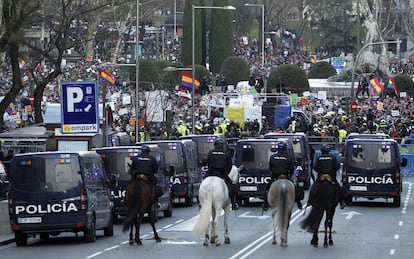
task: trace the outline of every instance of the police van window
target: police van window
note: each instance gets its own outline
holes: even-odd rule
[[[16,166],[14,175],[15,179],[15,189],[33,192],[37,192],[41,190],[41,183],[45,183],[45,162],[43,159],[35,158],[29,157],[31,158],[22,158],[16,159]]]
[[[354,144],[352,147],[352,160],[355,162],[363,162],[365,158],[364,150],[362,146],[363,145],[358,144]]]
[[[254,148],[250,145],[243,145],[242,151],[241,162],[253,162],[255,157],[255,152]]]
[[[391,163],[391,157],[390,146],[388,145],[383,145],[382,147],[378,149],[378,162],[381,163]]]
[[[296,140],[292,141],[293,145],[293,150],[295,154],[300,154],[302,153],[301,148],[302,143],[299,141],[294,141]]]
[[[169,165],[173,165],[177,167],[178,166],[182,164],[182,159],[179,152],[177,150],[173,149],[169,150],[165,150],[165,159],[167,164]]]
[[[103,169],[99,160],[92,158],[84,158],[85,163],[84,164],[84,175],[86,183],[86,185],[92,185],[99,186],[103,184],[103,180],[104,178],[103,173]]]

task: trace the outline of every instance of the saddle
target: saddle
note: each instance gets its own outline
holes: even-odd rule
[[[148,181],[148,176],[144,174],[140,173],[136,175],[135,179],[137,180]]]
[[[318,180],[322,181],[324,180],[328,181],[332,183],[334,183],[331,176],[328,174],[321,174],[318,179]]]
[[[273,180],[289,179],[290,178],[286,175],[282,174],[283,175],[280,175]]]

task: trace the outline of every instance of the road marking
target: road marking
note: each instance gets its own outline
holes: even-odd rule
[[[115,249],[119,247],[119,245],[117,245],[104,249],[104,251],[109,251]]]
[[[397,225],[402,226],[403,225],[403,221],[399,221],[399,224]]]
[[[101,251],[97,252],[85,258],[92,258],[97,256],[103,253],[104,252]]]
[[[246,258],[254,252],[272,239],[272,232],[274,231],[270,231],[249,245],[247,246],[231,257],[228,259],[233,259],[238,258],[242,259]],[[290,224],[294,223],[299,217],[302,211],[300,210],[296,210],[292,215],[293,217],[290,222]]]
[[[395,249],[391,249],[390,251],[390,255],[394,255],[395,253]]]
[[[395,234],[394,237],[395,240],[398,240],[399,238],[399,234]]]
[[[342,215],[346,215],[345,219],[348,220],[353,219],[351,218],[355,215],[364,215],[362,214],[354,211],[350,211],[350,212],[341,213]]]
[[[270,216],[266,215],[261,215],[257,216],[253,215],[249,215],[250,213],[250,211],[247,211],[242,214],[237,217],[244,218],[252,218],[263,219],[270,218]]]

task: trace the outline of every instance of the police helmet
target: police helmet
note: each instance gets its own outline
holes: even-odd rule
[[[324,153],[329,153],[331,149],[330,145],[328,144],[324,144],[321,148],[321,152]]]
[[[224,140],[221,138],[219,138],[215,140],[214,143],[214,147],[217,148],[223,148],[224,146]]]
[[[143,145],[141,149],[142,151],[142,153],[149,153],[150,151],[150,147],[147,145]]]

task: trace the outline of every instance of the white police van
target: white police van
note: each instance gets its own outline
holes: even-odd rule
[[[102,159],[95,151],[85,151],[81,152],[45,152],[18,154],[14,155],[10,167],[9,213],[11,228],[14,233],[17,246],[27,246],[29,236],[39,234],[41,239],[46,239],[64,232],[83,232],[85,242],[92,242],[96,241],[96,229],[103,230],[105,236],[113,236],[112,205],[108,180],[105,175]]]

